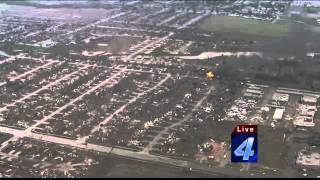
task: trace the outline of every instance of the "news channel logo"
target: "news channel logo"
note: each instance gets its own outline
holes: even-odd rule
[[[231,135],[231,162],[257,162],[258,160],[258,138],[257,134],[258,132],[257,125],[237,125],[233,130],[232,134]]]

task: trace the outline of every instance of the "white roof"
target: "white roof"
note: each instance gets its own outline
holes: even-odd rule
[[[312,120],[314,116],[316,111],[317,111],[317,110],[316,106],[311,106],[300,104],[298,108],[298,111],[301,116],[311,116]]]
[[[317,97],[308,95],[305,95],[302,97],[302,101],[312,103],[316,103],[317,101]]]
[[[315,124],[311,118],[311,122],[309,117],[309,122],[308,120],[307,122],[308,118],[307,118],[304,116],[299,116],[294,120],[293,124],[296,126],[307,127],[314,127],[315,125]]]
[[[264,93],[260,90],[252,89],[249,88],[245,91],[249,93],[259,94],[263,94]]]
[[[289,98],[289,94],[278,93],[274,93],[272,99],[276,101],[279,101],[288,102]]]
[[[320,166],[320,153],[314,152],[313,152],[309,154],[305,154],[301,152],[299,152],[298,155],[296,162],[298,164],[313,166]]]
[[[274,113],[273,118],[273,119],[278,120],[282,119],[283,113],[284,113],[284,109],[281,109],[277,108]]]

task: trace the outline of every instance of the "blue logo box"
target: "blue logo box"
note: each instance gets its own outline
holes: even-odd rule
[[[257,131],[258,133],[257,125],[237,125],[234,129],[231,135],[231,162],[257,162],[258,160],[258,140]]]

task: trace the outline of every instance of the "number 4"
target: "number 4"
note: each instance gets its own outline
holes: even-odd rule
[[[249,156],[253,156],[254,155],[254,151],[252,149],[253,144],[254,140],[254,137],[250,137],[248,138],[241,143],[234,152],[235,155],[238,156],[242,156],[243,158],[243,160],[249,160]],[[245,151],[244,149],[245,147]]]

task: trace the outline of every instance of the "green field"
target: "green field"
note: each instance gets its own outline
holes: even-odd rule
[[[246,35],[258,36],[267,37],[278,37],[290,31],[290,25],[291,25],[290,21],[278,23],[277,22],[273,24],[270,22],[256,20],[243,18],[242,17],[220,16],[213,16],[207,18],[198,24],[198,28],[205,31],[214,32],[215,32],[238,33]]]

